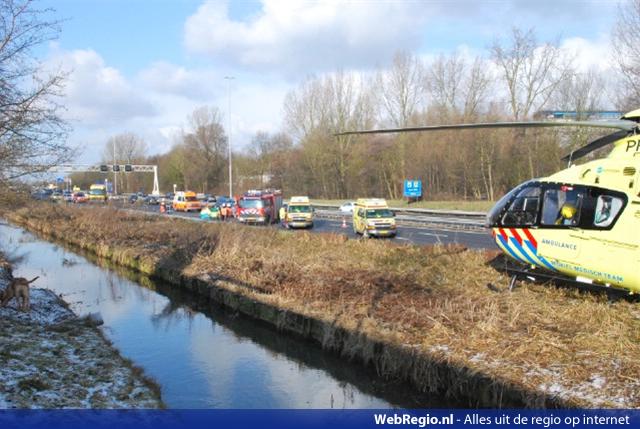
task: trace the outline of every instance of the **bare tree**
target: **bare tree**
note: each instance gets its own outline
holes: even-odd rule
[[[283,184],[286,179],[285,175],[288,168],[288,163],[286,159],[287,152],[291,150],[292,146],[292,142],[287,135],[282,133],[271,135],[265,132],[258,132],[254,137],[248,150],[248,155],[254,166],[252,173],[257,177],[258,184],[262,187],[268,186],[278,188],[282,188]]]
[[[492,58],[500,70],[508,91],[508,103],[514,120],[526,118],[535,110],[544,107],[560,84],[571,77],[573,72],[571,66],[571,58],[555,44],[549,43],[538,45],[534,32],[530,30],[524,32],[517,28],[513,28],[509,43],[505,44],[500,40],[496,40],[491,48]]]
[[[142,138],[131,132],[127,132],[109,138],[105,146],[102,157],[103,162],[108,163],[120,163],[131,164],[137,162],[142,162],[147,154],[148,146],[146,142]]]
[[[395,55],[392,66],[389,70],[379,72],[376,78],[376,95],[386,114],[387,122],[393,127],[403,127],[408,125],[425,101],[425,90],[424,67],[418,58],[405,52],[401,52]]]
[[[184,173],[187,182],[194,184],[202,184],[202,191],[208,191],[219,185],[222,179],[228,157],[227,153],[228,141],[222,122],[222,115],[216,107],[202,107],[195,110],[189,118],[190,132],[183,134],[183,142],[185,149],[185,156],[188,163],[188,169]]]
[[[571,78],[573,74],[570,56],[561,50],[557,45],[552,43],[538,45],[533,29],[523,33],[519,28],[514,28],[508,46],[496,39],[491,49],[492,58],[501,71],[508,90],[508,102],[513,120],[527,119],[531,114],[547,105],[554,93],[562,83]],[[538,132],[534,131],[536,137],[531,144],[525,145],[530,177],[536,177],[536,164],[534,160],[539,152],[538,143]],[[524,141],[525,134],[523,130],[515,133],[513,137]]]
[[[481,106],[486,101],[488,94],[493,82],[493,77],[488,70],[486,60],[477,57],[467,72],[466,81],[462,89],[464,103],[463,106],[463,120],[468,121],[475,120],[480,113]]]
[[[606,91],[607,86],[603,74],[594,68],[584,73],[576,73],[572,78],[565,81],[558,86],[557,90],[552,99],[553,105],[560,109],[568,111],[575,111],[577,120],[585,120],[589,118],[589,112],[602,109],[604,104],[603,95]],[[603,131],[591,128],[577,128],[573,129],[565,129],[552,132],[548,130],[545,134],[552,134],[562,142],[563,149],[568,152],[581,146],[599,136],[603,136]]]
[[[441,120],[451,120],[453,115],[466,121],[473,120],[479,113],[481,105],[486,98],[492,79],[488,71],[487,62],[478,56],[470,66],[465,59],[458,54],[453,54],[449,56],[441,55],[430,65],[427,75],[429,91],[432,99],[431,108],[436,112]]]
[[[426,102],[425,69],[421,60],[412,54],[405,52],[400,52],[395,55],[390,69],[378,72],[375,81],[375,89],[373,89],[373,98],[380,107],[382,115],[381,122],[394,127],[406,127],[416,118]],[[400,133],[394,140],[393,144],[387,145],[385,151],[374,151],[380,157],[381,167],[380,176],[391,197],[397,197],[403,179],[407,178],[407,166],[406,159],[407,148],[416,137]]]
[[[619,101],[620,106],[625,109],[633,109],[638,108],[638,100],[640,100],[640,52],[637,47],[640,46],[640,0],[627,0],[627,2],[619,7],[617,22],[613,31],[613,45],[619,69],[623,78],[624,83],[623,88],[624,94]]]
[[[432,106],[438,112],[442,120],[448,120],[451,114],[459,110],[460,102],[461,88],[465,66],[464,60],[459,55],[455,54],[447,57],[442,54],[429,66],[428,79],[428,85],[430,93],[432,97]]]
[[[65,75],[59,71],[47,73],[36,59],[34,52],[35,48],[55,38],[59,31],[59,22],[48,18],[50,10],[39,10],[34,8],[31,0],[0,0],[0,180],[12,180],[31,173],[45,171],[51,166],[70,159],[72,152],[66,141],[68,127],[60,116],[61,107],[58,103]]]
[[[128,164],[143,163],[147,154],[148,147],[145,141],[134,133],[126,132],[109,138],[103,151],[102,159],[105,164]],[[126,190],[131,191],[138,188],[142,182],[141,178],[137,177],[133,178],[131,174],[123,172],[120,174],[113,172],[114,182],[118,179],[118,189],[125,189],[123,186],[126,182]]]
[[[603,78],[596,69],[591,69],[585,73],[577,73],[568,79],[560,83],[552,99],[555,106],[561,109],[571,111],[576,111],[579,119],[587,119],[588,112],[601,108],[603,89],[605,85]]]
[[[317,129],[329,127],[330,93],[324,89],[325,84],[322,79],[312,77],[308,79],[296,90],[289,92],[285,98],[284,104],[285,118],[285,122],[290,132],[296,139],[301,140],[316,132]]]
[[[300,88],[289,93],[285,100],[285,109],[286,121],[295,137],[300,139],[301,143],[314,148],[308,152],[314,158],[307,160],[318,182],[322,183],[326,191],[343,198],[349,195],[349,183],[351,163],[354,157],[353,147],[359,137],[354,136],[333,136],[340,131],[367,128],[373,121],[373,114],[370,97],[363,89],[363,79],[357,75],[340,71],[320,79],[312,79],[303,84]]]

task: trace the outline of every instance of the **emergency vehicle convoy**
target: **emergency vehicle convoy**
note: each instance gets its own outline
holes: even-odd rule
[[[377,236],[382,237],[392,237],[396,235],[396,225],[395,214],[389,209],[385,199],[367,199],[363,198],[357,200],[353,210],[353,229],[354,233],[363,235],[363,237]]]
[[[237,220],[242,223],[253,224],[261,224],[265,225],[277,222],[279,211],[282,206],[282,192],[279,190],[250,190],[239,199],[236,214]]]
[[[194,211],[201,211],[201,202],[197,198],[195,193],[190,191],[183,192],[181,191],[175,194],[173,201],[173,209],[176,211],[183,211],[187,212]]]
[[[314,219],[313,209],[307,196],[294,196],[296,197],[291,197],[284,212],[284,216],[282,220],[285,227],[290,228],[312,228]]]

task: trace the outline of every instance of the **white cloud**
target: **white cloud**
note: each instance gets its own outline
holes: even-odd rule
[[[136,117],[148,117],[156,115],[156,111],[153,105],[123,77],[117,69],[107,66],[101,56],[93,50],[60,51],[55,48],[47,63],[49,68],[59,68],[68,73],[65,86],[65,97],[64,101],[67,108],[67,116],[73,123],[78,122],[86,125],[91,124],[103,127]]]
[[[345,2],[334,0],[311,2],[286,2],[275,0],[263,0],[262,11],[245,22],[230,20],[227,2],[207,1],[185,23],[185,44],[190,51],[209,55],[220,60],[246,66],[257,66],[286,73],[312,71],[375,65],[378,58],[390,58],[396,50],[417,48],[421,40],[422,26],[428,14],[429,4],[410,2]]]
[[[76,162],[98,162],[108,137],[124,132],[134,132],[147,141],[150,154],[167,152],[175,142],[176,137],[187,124],[187,117],[197,108],[205,105],[219,107],[223,117],[223,127],[227,127],[228,104],[227,83],[215,68],[191,68],[166,62],[155,62],[129,78],[116,68],[108,65],[98,53],[91,49],[64,51],[53,45],[46,67],[52,70],[62,69],[69,72],[62,101],[66,109],[65,116],[74,129],[68,141],[82,150]],[[238,74],[231,87],[233,142],[234,150],[240,150],[248,144],[256,131],[276,132],[280,128],[282,103],[289,86],[261,77],[249,77]]]
[[[470,61],[477,55],[486,55],[486,46],[497,33],[507,34],[516,17],[539,27],[543,23],[557,31],[556,21],[576,13],[583,18],[583,27],[593,24],[592,5],[580,3],[578,10],[569,5],[554,6],[553,15],[543,22],[536,16],[546,14],[546,8],[532,8],[529,2],[482,2],[462,0],[453,3],[445,2],[326,0],[295,2],[263,0],[260,9],[252,15],[241,18],[231,18],[228,3],[221,1],[206,1],[186,21],[184,27],[184,44],[190,53],[203,54],[172,61],[160,58],[127,75],[111,65],[93,49],[63,51],[54,46],[49,63],[53,67],[60,63],[70,73],[64,101],[75,130],[70,140],[87,147],[82,161],[96,162],[107,137],[125,131],[135,132],[147,140],[151,153],[166,152],[173,143],[175,134],[187,126],[187,116],[202,105],[218,107],[223,115],[223,127],[228,126],[227,74],[236,77],[231,86],[232,137],[234,150],[239,150],[249,143],[257,131],[276,132],[281,129],[284,95],[306,77],[340,70],[369,73],[389,65],[394,54],[399,50],[411,52],[430,62],[440,51],[447,54],[457,46],[460,55]],[[593,67],[606,71],[610,67],[608,39],[604,36],[592,39],[567,27],[571,37],[560,40],[563,47],[576,53],[576,66],[581,72]],[[439,44],[441,34],[454,34],[458,36],[453,42]],[[487,26],[489,33],[477,41]],[[543,32],[540,41],[549,39]],[[498,96],[503,88],[494,90]]]
[[[586,72],[592,69],[602,72],[610,71],[614,66],[610,42],[606,36],[602,36],[594,40],[589,40],[579,37],[567,38],[562,41],[561,47],[575,56],[574,65],[578,72]]]
[[[153,64],[139,73],[138,79],[143,87],[158,93],[163,93],[176,95],[197,100],[206,100],[212,97],[215,93],[214,88],[220,87],[220,84],[214,86],[213,82],[221,82],[223,76],[220,76],[212,70],[199,69],[197,70],[190,70],[183,66],[180,66],[166,62],[160,61]]]
[[[388,64],[396,51],[403,50],[423,54],[449,48],[447,39],[469,44],[479,37],[488,40],[509,33],[511,26],[540,29],[540,40],[553,39],[564,31],[580,37],[585,27],[597,31],[606,31],[611,21],[613,2],[558,2],[554,0],[535,2],[524,0],[485,2],[462,0],[451,2],[324,0],[297,2],[287,2],[279,0],[262,0],[258,12],[243,18],[231,18],[227,1],[207,0],[185,21],[184,40],[186,48],[191,52],[207,56],[225,67],[241,66],[261,73],[274,72],[297,77],[336,69],[369,68]]]

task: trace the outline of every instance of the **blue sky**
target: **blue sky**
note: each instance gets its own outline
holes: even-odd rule
[[[235,147],[244,147],[257,130],[274,132],[282,129],[282,104],[285,94],[310,75],[318,76],[339,69],[368,73],[389,64],[395,52],[403,50],[428,58],[457,50],[473,56],[486,54],[486,49],[496,37],[507,34],[511,27],[535,28],[541,41],[552,40],[576,50],[578,67],[609,68],[609,33],[615,21],[617,3],[613,1],[542,0],[536,1],[479,0],[421,1],[382,0],[356,1],[291,1],[275,0],[253,1],[155,0],[41,0],[40,5],[56,9],[55,16],[64,20],[59,39],[39,52],[49,65],[62,67],[70,72],[66,103],[74,130],[70,142],[86,147],[79,161],[97,162],[107,138],[121,132],[134,132],[147,139],[152,153],[167,151],[179,130],[188,128],[187,115],[200,105],[218,106],[227,121],[227,88],[224,76],[233,75],[231,117]]]

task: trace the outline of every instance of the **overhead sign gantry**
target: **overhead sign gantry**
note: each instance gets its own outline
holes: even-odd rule
[[[88,172],[107,173],[112,172],[116,173],[121,172],[127,173],[132,172],[140,172],[153,173],[154,177],[152,195],[160,195],[158,177],[158,169],[157,165],[120,164],[101,164],[97,165],[81,164],[59,164],[48,169],[49,172],[67,173]]]

